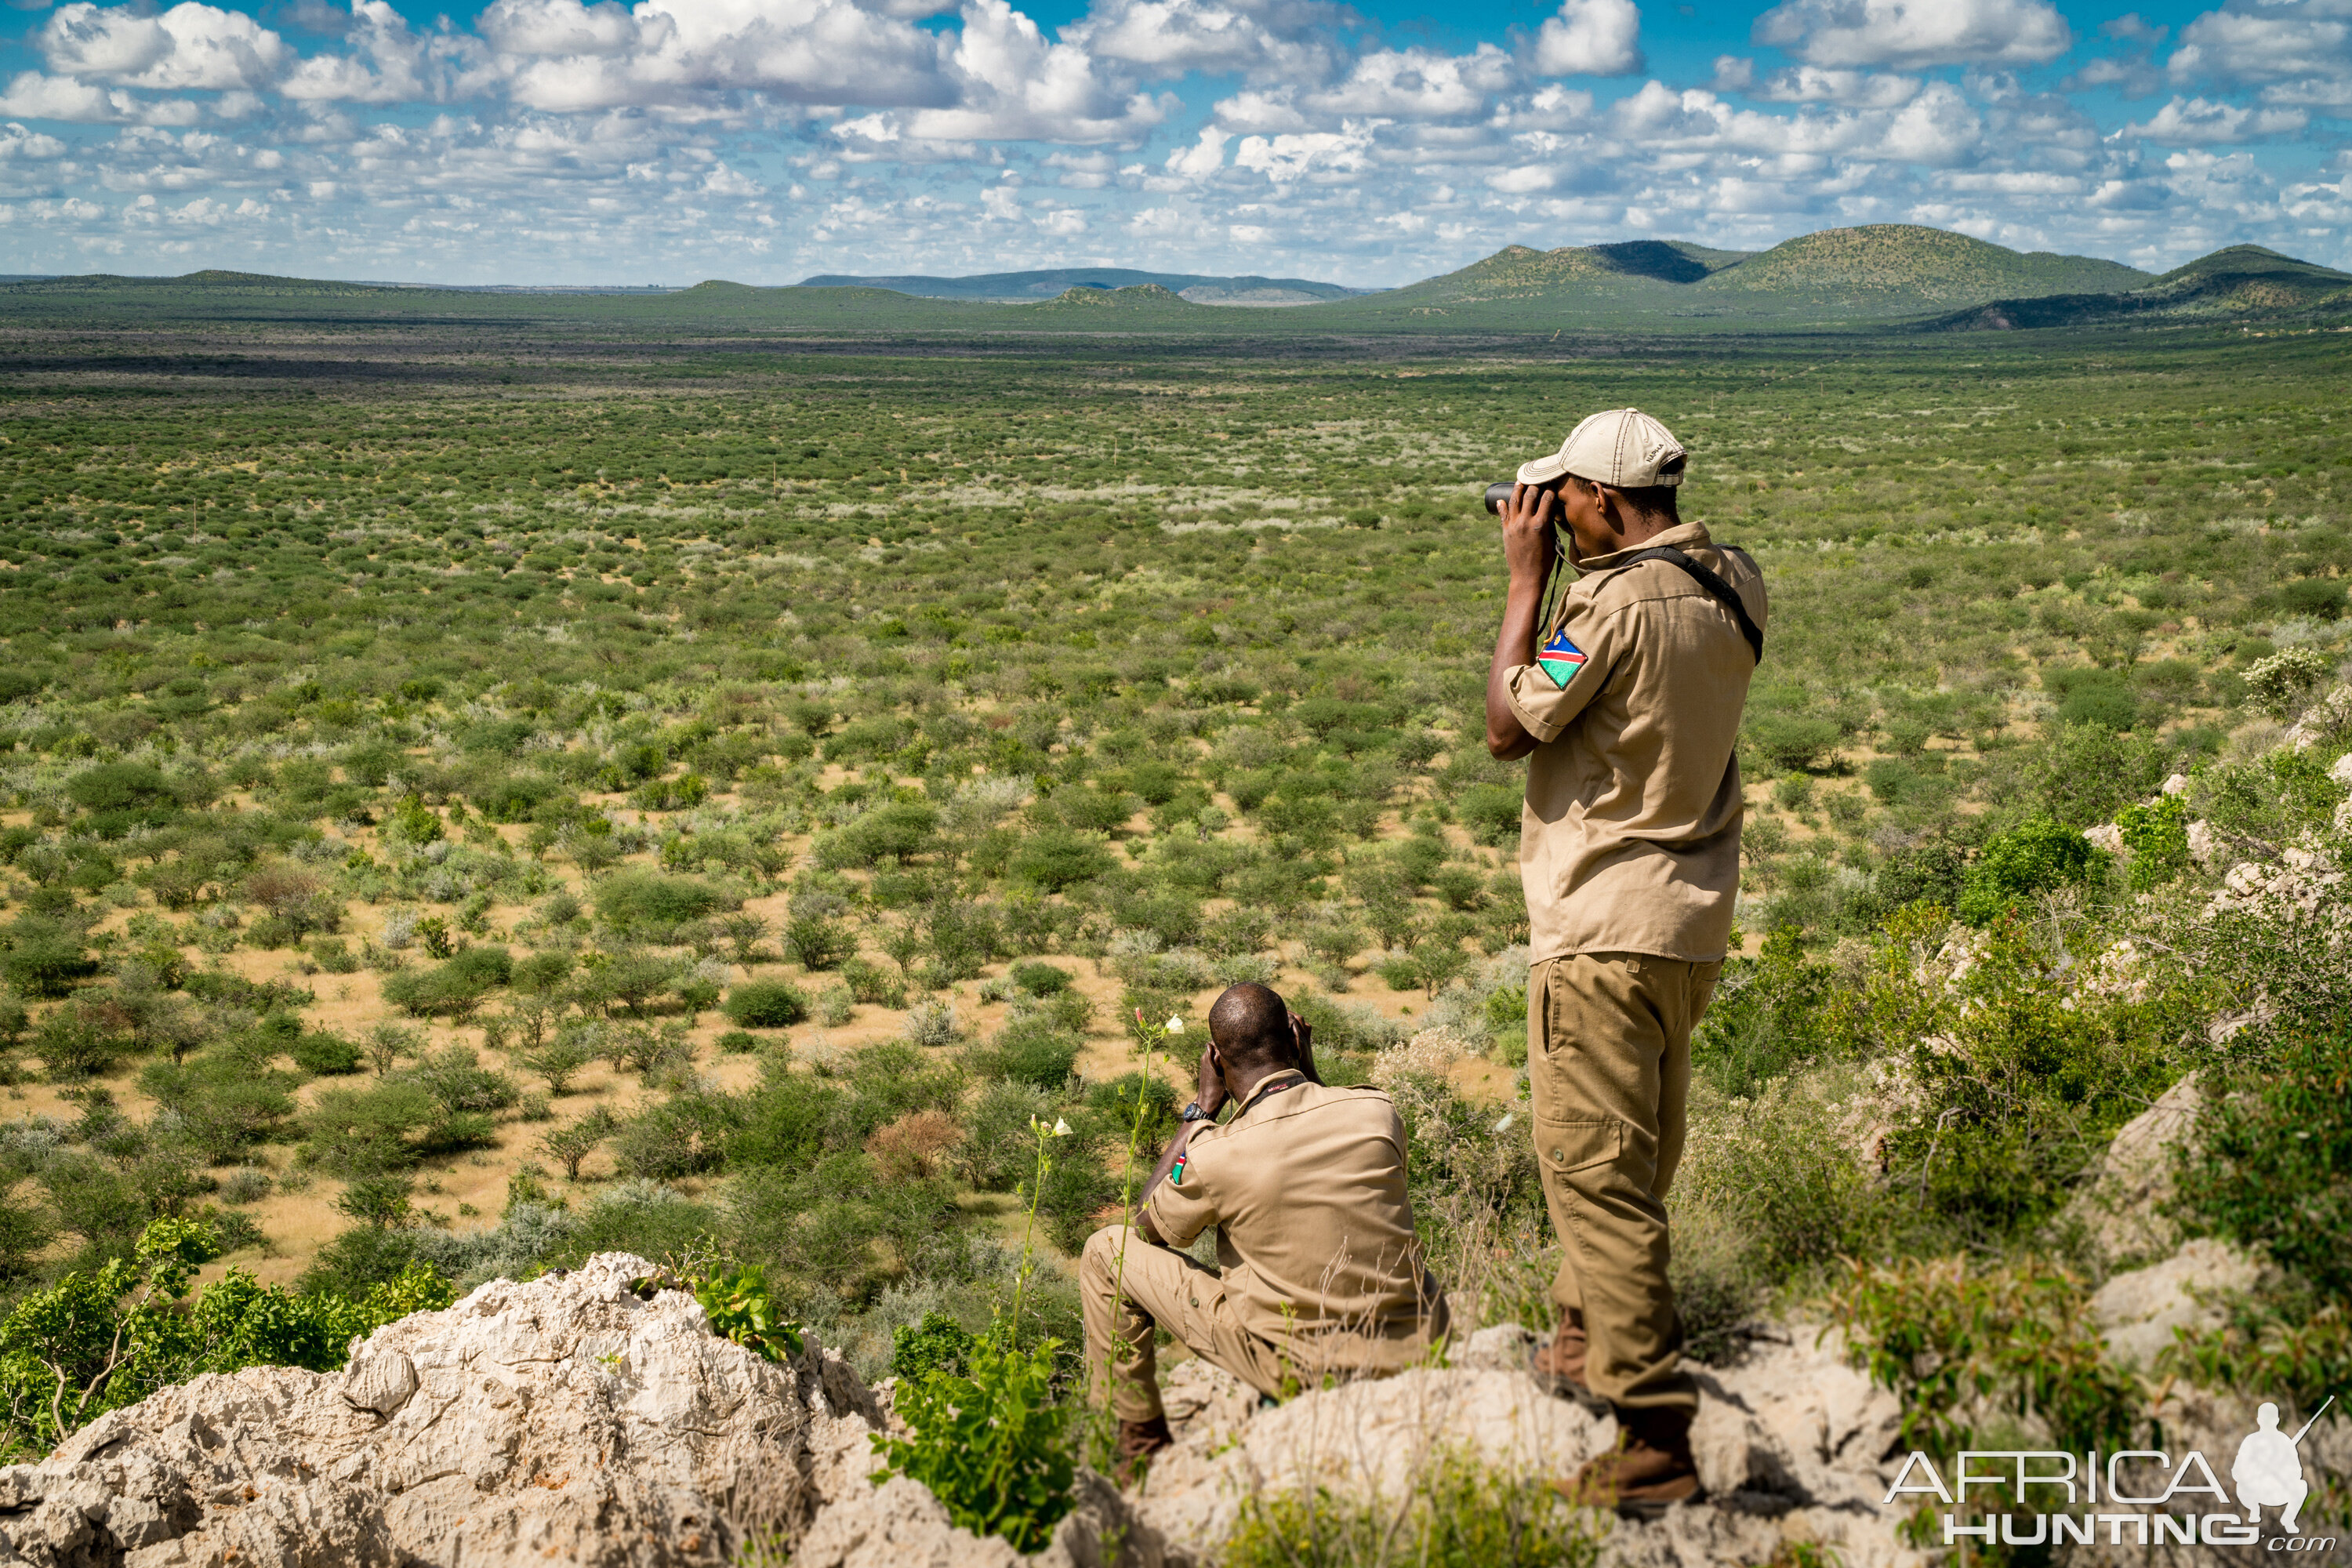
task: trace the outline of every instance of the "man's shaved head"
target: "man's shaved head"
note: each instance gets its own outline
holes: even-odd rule
[[[1236,1068],[1265,1065],[1286,1067],[1297,1065],[1296,1042],[1289,1025],[1289,1009],[1279,994],[1262,984],[1247,983],[1228,987],[1211,1007],[1208,1017],[1211,1037],[1227,1065]]]

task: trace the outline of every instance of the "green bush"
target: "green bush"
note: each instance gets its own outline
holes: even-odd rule
[[[594,902],[599,916],[606,925],[618,933],[659,933],[691,921],[699,920],[730,907],[728,897],[709,884],[694,878],[666,875],[638,868],[614,872],[596,886]]]
[[[1412,1563],[1416,1568],[1588,1568],[1598,1560],[1601,1534],[1591,1510],[1571,1507],[1556,1489],[1557,1476],[1501,1472],[1474,1453],[1441,1448],[1431,1451],[1407,1482],[1409,1489],[1402,1498],[1358,1498],[1323,1489],[1267,1491],[1246,1496],[1218,1559],[1223,1568],[1355,1568],[1367,1563]]]
[[[1060,1089],[1072,1076],[1084,1044],[1078,1037],[1056,1027],[1051,1019],[1034,1013],[1011,1019],[991,1042],[968,1053],[971,1067],[981,1076],[1030,1084],[1044,1089]]]
[[[977,1342],[973,1335],[953,1319],[935,1310],[926,1313],[919,1324],[906,1324],[894,1328],[888,1370],[891,1375],[908,1384],[936,1373],[952,1377],[963,1374]]]
[[[2014,910],[2019,904],[2039,893],[2088,880],[2104,869],[2108,858],[2077,832],[2046,817],[2036,817],[1988,840],[1967,873],[1956,911],[1964,921],[1981,926]]]
[[[744,1028],[772,1029],[787,1027],[803,1021],[809,1013],[806,996],[797,988],[782,981],[747,981],[737,984],[728,994],[723,1009],[729,1018]]]
[[[2326,1300],[2352,1301],[2352,1258],[2342,1243],[2352,1231],[2352,1030],[2297,1030],[2275,1049],[2252,1057],[2210,1087],[2199,1113],[2198,1136],[2186,1145],[2172,1209],[2197,1230],[2226,1237],[2310,1281]]]
[[[1747,726],[1747,741],[1767,765],[1766,772],[1776,774],[1821,771],[1843,738],[1839,725],[1828,719],[1756,711],[1752,708]]]
[[[1476,843],[1493,847],[1517,845],[1522,826],[1523,792],[1500,785],[1478,784],[1465,792],[1455,804],[1458,816]]]
[[[908,1427],[903,1437],[876,1434],[870,1438],[887,1472],[915,1479],[940,1499],[954,1523],[977,1534],[1000,1536],[1023,1553],[1041,1551],[1050,1542],[1053,1528],[1072,1507],[1076,1459],[1065,1413],[1053,1407],[1054,1341],[1024,1352],[991,1340],[975,1343],[967,1353],[969,1373],[961,1377],[939,1369],[899,1391],[895,1408]]]
[[[895,801],[871,810],[843,827],[821,837],[813,851],[818,865],[827,868],[870,867],[886,856],[906,860],[931,848],[940,818],[937,809],[920,802]]]
[[[1029,994],[1040,997],[1053,996],[1069,990],[1073,978],[1069,971],[1055,964],[1040,962],[1024,962],[1013,965],[1009,973],[1013,983]]]
[[[741,1107],[724,1093],[686,1093],[649,1105],[622,1126],[611,1142],[614,1157],[623,1174],[665,1181],[715,1173],[723,1167],[730,1144],[743,1119]]]
[[[1098,840],[1065,828],[1048,828],[1024,838],[1008,861],[1008,870],[1014,879],[1050,891],[1060,891],[1103,876],[1114,865],[1108,849]]]

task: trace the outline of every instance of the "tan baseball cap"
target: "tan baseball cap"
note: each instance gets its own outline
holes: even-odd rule
[[[1679,485],[1683,478],[1686,449],[1661,422],[1635,408],[1621,408],[1589,416],[1572,429],[1557,453],[1523,463],[1516,472],[1518,483],[1547,484],[1567,475],[1623,489]]]

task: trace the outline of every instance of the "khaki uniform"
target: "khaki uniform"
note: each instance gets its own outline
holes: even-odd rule
[[[1152,1332],[1155,1322],[1195,1352],[1267,1394],[1314,1384],[1328,1375],[1381,1374],[1414,1363],[1445,1331],[1444,1300],[1423,1268],[1405,1184],[1404,1132],[1387,1095],[1370,1089],[1327,1089],[1291,1072],[1273,1075],[1227,1124],[1195,1130],[1181,1173],[1154,1186],[1142,1207],[1163,1247],[1121,1225],[1097,1231],[1084,1247],[1079,1268],[1090,1386],[1098,1395],[1107,1382],[1117,1417],[1139,1422],[1160,1415]],[[1211,1224],[1218,1226],[1216,1270],[1170,1248],[1188,1246]]]
[[[1755,660],[1731,614],[1670,561],[1612,570],[1625,552],[1584,562],[1554,626],[1545,628],[1546,658],[1508,671],[1511,706],[1538,744],[1529,758],[1520,859],[1530,915],[1529,1064],[1537,1152],[1563,1258],[1553,1295],[1590,1335],[1586,1378],[1594,1392],[1623,1406],[1696,1407],[1696,1391],[1679,1367],[1680,1330],[1666,1278],[1668,1243],[1664,1202],[1684,1144],[1690,1035],[1708,1004],[1725,956],[1738,885],[1742,793],[1734,748]],[[1685,522],[1639,546],[1675,545],[1731,584],[1758,627],[1768,620],[1762,580],[1742,559],[1716,549],[1703,526]],[[1551,652],[1559,633],[1582,662]]]

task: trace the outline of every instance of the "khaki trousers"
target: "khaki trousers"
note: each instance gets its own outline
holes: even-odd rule
[[[1197,1354],[1265,1394],[1279,1394],[1287,1373],[1275,1347],[1244,1329],[1220,1275],[1182,1254],[1152,1243],[1122,1224],[1097,1230],[1083,1248],[1078,1269],[1089,1395],[1099,1400],[1108,1387],[1112,1412],[1120,1421],[1139,1422],[1163,1415],[1156,1370],[1155,1323]]]
[[[1721,963],[1697,963],[1633,954],[1583,953],[1535,963],[1529,980],[1529,1064],[1536,1150],[1547,1202],[1564,1255],[1552,1293],[1565,1313],[1580,1318],[1589,1339],[1586,1378],[1592,1392],[1622,1407],[1696,1409],[1696,1388],[1679,1364],[1682,1333],[1667,1277],[1669,1245],[1665,1197],[1684,1147],[1690,1071],[1689,1040],[1719,977]]]

